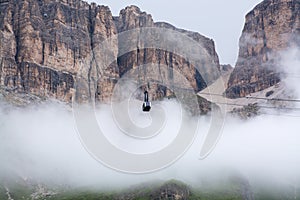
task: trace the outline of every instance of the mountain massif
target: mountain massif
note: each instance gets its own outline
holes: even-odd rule
[[[136,28],[149,27],[161,27],[178,31],[202,45],[209,54],[205,62],[216,79],[219,73],[220,67],[218,56],[215,50],[215,46],[213,41],[197,33],[178,29],[167,23],[155,23],[150,15],[141,11],[137,6],[130,6],[120,11],[120,16],[114,17],[108,7],[96,5],[95,3],[89,4],[80,0],[26,0],[22,1],[8,0],[0,0],[0,86],[10,93],[26,93],[48,98],[53,98],[70,103],[75,89],[76,80],[79,76],[87,81],[89,91],[83,92],[83,96],[95,96],[96,100],[103,102],[108,102],[112,94],[113,89],[118,80],[127,72],[140,66],[150,63],[158,65],[158,68],[152,71],[146,67],[143,72],[139,73],[137,79],[145,79],[147,72],[161,77],[161,81],[173,79],[171,73],[162,73],[159,66],[166,66],[182,73],[190,83],[194,90],[198,91],[206,87],[206,83],[189,61],[173,52],[169,52],[165,50],[144,48],[143,42],[138,44],[135,50],[119,56],[119,50],[123,41],[117,37],[112,41],[111,48],[104,53],[99,47],[100,43],[115,36],[119,33]],[[173,94],[167,88],[158,84],[152,84],[149,88],[152,99],[157,99]],[[92,71],[95,67],[101,71],[99,80],[95,82]],[[114,61],[107,66],[103,65],[108,58]]]
[[[291,47],[300,48],[300,0],[264,0],[246,15],[246,22],[240,39],[238,60],[234,69],[229,65],[220,65],[218,56],[215,49],[214,41],[198,33],[177,28],[165,22],[155,22],[150,14],[142,11],[137,6],[129,6],[120,11],[119,16],[113,16],[109,8],[80,0],[0,0],[0,104],[3,96],[10,101],[18,101],[20,105],[27,104],[44,99],[54,99],[64,102],[69,103],[73,100],[79,84],[78,80],[83,79],[86,84],[78,97],[83,102],[89,97],[94,97],[99,102],[109,102],[118,81],[133,70],[137,70],[136,82],[141,82],[140,88],[149,90],[152,101],[166,97],[173,97],[173,88],[185,90],[185,86],[175,81],[174,74],[178,72],[187,79],[193,89],[192,93],[199,92],[221,76],[229,76],[224,95],[232,100],[228,105],[242,105],[237,100],[243,101],[243,97],[265,89],[275,85],[281,81],[281,73],[278,69],[282,52]],[[26,179],[14,182],[16,188],[7,186],[5,181],[0,181],[0,199],[85,199],[90,195],[94,199],[199,199],[203,198],[212,199],[254,199],[254,195],[248,182],[235,177],[223,192],[196,192],[184,184],[172,181],[165,184],[154,185],[151,189],[142,186],[125,192],[99,194],[80,194],[76,191],[72,194],[66,194],[64,189],[49,191],[41,185],[36,186]],[[182,56],[179,49],[168,50],[157,48],[147,48],[146,40],[139,40],[135,34],[129,35],[129,40],[138,41],[134,49],[124,54],[122,50],[127,41],[123,40],[119,34],[145,27],[175,31],[189,38],[195,43],[199,44],[208,55],[203,56],[200,51],[192,49],[195,55],[201,57],[200,62],[193,62]],[[296,189],[289,193],[279,191],[274,191],[278,199],[296,199]],[[201,112],[206,113],[210,110],[212,105],[209,101],[199,97]],[[257,102],[252,102],[246,109],[247,114],[257,112]],[[156,83],[147,84],[147,79],[149,74],[159,79]],[[100,44],[111,38],[108,49],[102,49]],[[275,91],[271,90],[263,94],[264,98],[272,95]],[[257,199],[264,199],[268,198],[263,191],[262,197],[255,193]],[[203,74],[196,70],[198,66],[206,69]],[[149,40],[156,40],[155,35],[149,35]],[[169,88],[163,85],[167,82],[172,84]],[[146,64],[155,64],[153,69]],[[204,80],[209,75],[211,82]],[[235,112],[244,112],[243,108]],[[166,70],[163,66],[167,66],[170,70]],[[95,80],[95,72],[99,78]],[[160,41],[163,47],[165,41]],[[111,61],[107,66],[107,60]]]
[[[132,70],[137,70],[136,81],[142,83],[140,87],[149,90],[152,100],[174,95],[171,88],[166,87],[162,83],[169,82],[175,88],[186,89],[176,82],[173,73],[178,72],[186,78],[196,93],[205,88],[208,84],[202,76],[210,76],[210,80],[215,80],[222,74],[222,70],[213,40],[205,37],[198,33],[176,28],[170,24],[162,22],[154,22],[152,16],[142,11],[136,6],[129,6],[120,11],[119,16],[113,16],[109,8],[105,6],[99,6],[94,3],[90,4],[81,0],[24,0],[20,1],[12,0],[0,0],[0,92],[5,95],[28,94],[44,98],[52,98],[67,102],[71,102],[75,92],[78,78],[83,78],[87,84],[83,87],[87,90],[82,92],[80,98],[92,97],[101,102],[109,102],[115,86],[120,78]],[[238,60],[234,69],[229,78],[225,95],[230,98],[239,98],[255,92],[263,90],[280,82],[280,74],[277,67],[281,52],[292,46],[300,47],[299,31],[300,27],[299,13],[300,11],[299,0],[264,0],[246,15],[246,22],[240,39]],[[180,51],[175,49],[171,52],[163,49],[148,48],[145,40],[139,40],[135,49],[124,54],[121,50],[127,41],[118,36],[121,33],[143,27],[160,28],[172,30],[185,35],[200,45],[208,54],[199,63],[192,63],[187,59],[180,55]],[[159,82],[150,84],[145,82],[149,73],[159,78]],[[111,38],[110,48],[105,50],[99,48],[101,43]],[[204,74],[200,74],[195,68],[203,65],[207,70]],[[203,107],[209,107],[207,100],[201,99]],[[136,35],[132,33],[128,40],[137,40]],[[156,68],[149,68],[146,64],[154,64]],[[172,70],[166,71],[162,66],[166,66]],[[109,65],[104,63],[108,60],[113,60]],[[155,36],[151,36],[147,39],[156,40]],[[94,76],[96,72],[99,78],[95,80]],[[193,52],[201,57],[201,52]],[[92,71],[96,68],[97,72]]]

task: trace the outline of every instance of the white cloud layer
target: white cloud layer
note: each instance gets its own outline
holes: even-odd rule
[[[30,179],[58,184],[78,186],[97,185],[103,188],[111,188],[160,179],[178,179],[190,184],[199,186],[203,180],[208,180],[212,178],[226,176],[228,171],[240,174],[252,182],[264,181],[270,184],[277,182],[289,183],[300,178],[300,138],[299,131],[300,127],[299,118],[283,116],[260,116],[248,121],[241,121],[236,119],[228,118],[225,124],[222,137],[213,152],[205,160],[199,160],[199,156],[203,135],[207,131],[210,121],[209,117],[200,117],[199,132],[195,141],[190,149],[180,160],[170,167],[154,173],[143,175],[133,175],[121,173],[110,169],[95,161],[90,154],[86,152],[76,132],[73,117],[71,112],[58,105],[54,104],[46,107],[36,109],[14,110],[4,114],[1,110],[0,120],[1,124],[0,129],[0,175],[14,174],[25,179]],[[108,107],[104,106],[98,112],[100,124],[104,125],[107,137],[116,145],[123,149],[136,152],[139,148],[139,141],[129,142],[120,130],[116,129]],[[170,124],[178,124],[177,114],[178,106],[172,101],[163,103],[168,108],[167,117]],[[153,146],[149,143],[141,143],[140,148],[147,152],[151,149],[156,150],[170,142],[162,135],[162,140],[156,140]],[[176,131],[174,126],[169,125],[164,128],[164,133],[171,136]],[[133,111],[137,114],[142,111]],[[296,115],[300,115],[300,113],[292,113]]]

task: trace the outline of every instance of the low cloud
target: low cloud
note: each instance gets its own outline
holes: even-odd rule
[[[95,160],[84,148],[76,131],[72,112],[56,103],[43,108],[11,110],[0,115],[0,157],[1,161],[0,172],[2,176],[9,174],[20,177],[24,180],[28,180],[73,186],[97,186],[101,188],[109,188],[122,187],[147,181],[158,180],[178,179],[198,187],[203,180],[209,180],[214,177],[223,176],[229,171],[241,174],[251,182],[255,182],[263,180],[269,183],[284,181],[289,182],[300,177],[299,169],[300,165],[300,136],[298,132],[300,128],[299,118],[283,116],[259,116],[248,121],[242,121],[227,117],[222,136],[213,152],[204,160],[199,159],[200,150],[204,135],[208,130],[210,122],[210,117],[200,117],[197,137],[193,144],[186,154],[173,165],[157,172],[143,175],[134,175],[118,172],[104,166]],[[159,102],[167,109],[167,123],[159,139],[139,144],[139,141],[130,141],[114,124],[109,106],[103,105],[97,113],[106,135],[112,143],[126,150],[135,152],[146,147],[144,152],[155,151],[167,144],[174,136],[178,127],[170,125],[178,123],[178,111],[181,107],[174,101]],[[139,118],[135,121],[147,124],[149,119],[139,109],[131,108],[133,111],[132,115]]]
[[[123,173],[110,169],[94,159],[85,149],[81,143],[71,109],[59,103],[50,103],[47,105],[17,109],[6,104],[1,104],[0,109],[0,177],[8,179],[20,178],[26,181],[30,181],[72,186],[92,186],[109,189],[156,180],[178,179],[195,186],[201,186],[204,180],[214,180],[232,173],[236,173],[249,180],[250,184],[264,183],[271,185],[275,183],[300,185],[300,174],[299,170],[300,166],[300,113],[297,109],[281,114],[272,112],[273,115],[263,115],[244,121],[227,116],[225,122],[221,138],[212,153],[204,160],[199,159],[201,147],[205,134],[208,130],[211,122],[210,116],[193,117],[189,120],[198,120],[198,131],[195,140],[190,148],[176,163],[162,170],[148,174],[136,175]],[[102,105],[97,108],[96,113],[99,124],[109,141],[116,146],[129,152],[149,153],[165,147],[176,135],[181,123],[181,107],[176,100],[166,100],[153,103],[163,108],[166,116],[166,122],[160,134],[147,141],[135,140],[130,138],[121,131],[116,124],[109,105]],[[294,78],[299,72],[299,49],[288,50],[280,63],[286,73],[285,83],[288,89],[300,97],[299,88],[300,78]],[[134,123],[142,127],[152,122],[148,115],[141,112],[141,105],[129,104],[129,113]],[[300,108],[298,103],[295,107]]]

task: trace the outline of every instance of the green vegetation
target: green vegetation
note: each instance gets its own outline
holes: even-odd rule
[[[31,199],[30,196],[30,195],[34,192],[32,187],[26,185],[20,184],[16,182],[17,183],[8,183],[4,186],[5,185],[0,185],[0,199],[8,199],[8,196],[9,194],[11,198],[15,200],[24,200]]]
[[[54,195],[45,199],[49,200],[110,200],[114,199],[112,194],[99,192],[89,191],[67,191],[69,192],[65,192],[58,194]]]
[[[254,190],[257,192],[252,193],[250,186],[241,180],[230,180],[226,182],[220,182],[217,184],[206,184],[198,188],[194,188],[187,185],[186,184],[176,180],[171,180],[166,182],[157,182],[144,184],[140,184],[120,191],[99,191],[85,188],[75,189],[51,189],[41,186],[37,186],[18,184],[0,185],[0,199],[8,199],[7,189],[9,186],[9,194],[13,200],[33,200],[31,199],[39,200],[116,200],[121,199],[140,200],[163,199],[173,199],[206,200],[238,200],[245,199],[246,193],[250,191],[251,195],[256,199],[261,200],[293,199],[295,199],[294,191],[280,190],[275,191],[273,190],[264,190],[257,188]]]

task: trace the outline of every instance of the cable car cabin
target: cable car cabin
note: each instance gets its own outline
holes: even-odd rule
[[[151,108],[151,102],[144,102],[142,108],[144,112],[149,112]]]
[[[149,102],[148,97],[148,93],[146,90],[144,93],[144,101],[142,106],[142,110],[145,112],[149,112],[151,108],[151,102]]]

